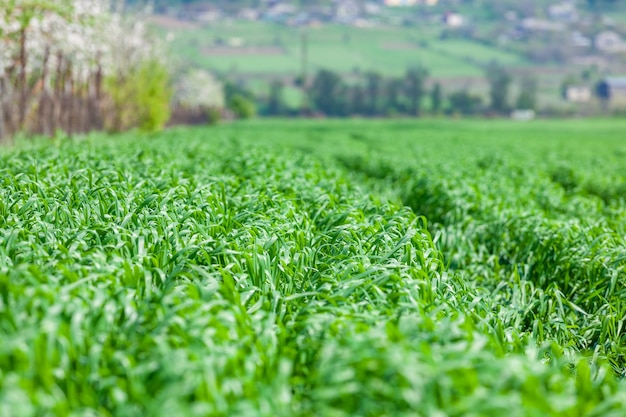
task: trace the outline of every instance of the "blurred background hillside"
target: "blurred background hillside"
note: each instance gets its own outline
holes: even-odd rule
[[[624,105],[626,65],[626,3],[618,0],[391,0],[371,1],[347,0],[320,1],[236,0],[157,1],[152,22],[169,43],[181,67],[208,70],[225,85],[226,101],[234,94],[254,99],[261,113],[298,113],[304,108],[332,115],[365,114],[373,115],[414,114],[415,94],[422,112],[472,114],[490,111],[500,112],[529,107],[548,115],[619,113]],[[494,105],[493,86],[506,90],[501,105]],[[340,96],[336,103],[323,103],[322,95]],[[410,69],[419,79],[413,78],[413,94],[409,73]]]
[[[175,124],[215,124],[222,119],[261,117],[509,117],[526,120],[536,117],[619,116],[626,115],[626,4],[616,0],[369,0],[298,1],[266,0],[230,1],[94,0],[0,0],[0,138],[10,138],[21,132],[51,136],[59,130],[71,134],[97,130],[120,131],[136,128],[151,131]]]

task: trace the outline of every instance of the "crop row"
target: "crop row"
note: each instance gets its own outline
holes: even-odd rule
[[[563,265],[561,249],[581,246],[580,235],[612,228],[609,221],[569,222],[534,208],[524,217],[512,213],[518,194],[502,193],[514,180],[493,173],[483,198],[477,199],[476,165],[463,172],[382,155],[341,162],[271,143],[252,145],[225,136],[216,138],[203,131],[176,131],[142,140],[131,136],[42,145],[5,152],[0,160],[0,375],[0,415],[141,416],[147,415],[370,416],[500,415],[523,416],[622,416],[626,401],[626,388],[603,359],[607,357],[618,371],[622,365],[619,324],[620,302],[603,311],[604,300],[617,301],[622,292],[621,267],[614,253],[621,241],[605,240]],[[593,273],[617,269],[614,288],[601,274],[594,282]],[[585,344],[597,339],[596,358],[585,357]],[[523,246],[531,236],[550,240],[550,245]]]

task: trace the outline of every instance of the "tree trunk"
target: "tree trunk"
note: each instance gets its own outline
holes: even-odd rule
[[[4,117],[4,82],[5,84],[4,76],[0,76],[0,143],[4,142],[6,133]]]
[[[41,91],[39,101],[38,115],[38,119],[39,129],[41,134],[51,136],[52,133],[46,117],[46,113],[48,102],[47,80],[48,76],[48,67],[50,52],[50,48],[46,46],[44,55],[42,72],[41,79]]]
[[[20,41],[19,64],[20,69],[18,90],[19,92],[18,117],[18,129],[22,129],[23,127],[26,116],[27,96],[26,68],[27,64],[26,45],[26,28],[22,28],[20,32]]]
[[[62,102],[62,89],[64,84],[63,67],[63,56],[61,52],[58,52],[57,57],[57,64],[55,81],[53,90],[53,94],[50,112],[50,126],[55,133],[57,129],[62,128],[61,112]]]
[[[68,126],[67,133],[68,137],[72,137],[74,133],[75,114],[76,110],[75,102],[77,101],[77,97],[75,89],[74,79],[70,72],[69,80],[68,107],[67,105],[68,117]]]

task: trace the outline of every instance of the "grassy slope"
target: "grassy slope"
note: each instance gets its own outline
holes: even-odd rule
[[[362,71],[375,70],[388,74],[398,75],[411,65],[425,65],[434,77],[461,77],[482,75],[481,64],[496,61],[509,65],[524,65],[525,61],[519,56],[477,44],[455,40],[437,40],[437,33],[429,28],[384,28],[360,29],[337,26],[325,26],[308,30],[311,69],[328,68],[342,72],[350,72],[357,68]],[[263,73],[292,74],[301,70],[300,45],[300,33],[298,29],[261,23],[237,23],[233,24],[216,24],[204,29],[197,29],[178,32],[173,48],[185,58],[199,65],[219,71],[230,71],[234,69],[242,73]],[[226,40],[235,37],[244,39],[248,45],[265,46],[279,44],[286,48],[286,55],[254,56],[206,56],[200,52],[204,47],[211,46],[218,36]],[[427,47],[417,45],[421,41],[427,41]],[[396,47],[399,45],[414,45],[413,48]],[[472,58],[475,62],[468,62],[467,57]]]
[[[150,137],[125,136],[4,151],[0,164],[2,187],[0,194],[0,415],[25,416],[44,410],[59,415],[246,415],[275,416],[486,415],[537,416],[624,415],[626,387],[612,375],[624,373],[622,322],[624,315],[624,121],[540,122],[525,124],[497,121],[250,122],[211,129],[175,130]]]

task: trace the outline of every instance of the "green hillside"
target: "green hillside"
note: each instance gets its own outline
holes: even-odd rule
[[[42,415],[91,416],[471,416],[623,416],[626,409],[624,318],[626,313],[625,196],[623,121],[551,121],[523,124],[501,121],[256,121],[206,129],[178,129],[155,135],[128,134],[24,144],[2,150],[0,202],[0,415],[15,417]]]
[[[353,72],[373,70],[392,75],[402,74],[408,67],[419,65],[426,67],[433,77],[454,77],[481,76],[484,72],[484,66],[491,62],[498,62],[504,65],[523,66],[528,64],[523,57],[469,41],[455,40],[439,40],[436,30],[386,27],[361,29],[335,25],[316,28],[300,29],[260,22],[213,24],[207,27],[177,31],[172,47],[182,59],[198,66],[214,70],[224,74],[257,75],[261,74],[295,76],[302,71],[302,34],[306,33],[308,41],[308,67],[310,71],[325,68],[348,74]],[[221,43],[238,42],[241,46],[228,48],[216,46]]]

